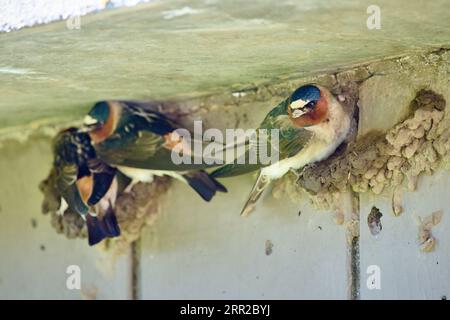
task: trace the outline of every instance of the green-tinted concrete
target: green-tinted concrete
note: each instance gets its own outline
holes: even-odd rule
[[[255,212],[246,219],[239,217],[239,212],[251,187],[252,175],[223,180],[230,193],[217,195],[210,203],[204,202],[184,185],[177,183],[169,190],[169,201],[162,202],[162,214],[153,225],[143,231],[139,259],[133,269],[140,298],[340,298],[356,297],[367,298],[438,298],[449,294],[448,276],[450,235],[446,193],[449,176],[443,171],[420,180],[416,192],[403,192],[403,213],[395,218],[390,211],[392,195],[388,192],[381,196],[361,195],[360,201],[361,225],[353,224],[359,212],[347,205],[334,212],[319,212],[308,204],[308,197],[302,196],[297,203],[291,203],[287,196],[275,200],[269,193],[261,199]],[[66,268],[69,264],[81,265],[83,272],[83,286],[98,288],[98,298],[116,298],[129,297],[129,289],[132,285],[129,265],[124,257],[109,278],[102,273],[106,265],[97,263],[97,259],[104,256],[88,246],[85,240],[68,240],[50,227],[50,217],[40,214],[41,195],[37,185],[47,175],[51,162],[49,139],[32,139],[24,144],[4,143],[0,160],[0,218],[0,251],[5,258],[0,267],[0,297],[11,298],[78,298],[82,292],[65,290]],[[233,105],[219,104],[221,96],[202,100],[204,106],[186,118],[205,118],[207,125],[248,127],[256,125],[273,105],[285,98],[290,91],[301,83],[316,81],[331,88],[337,85],[334,81],[361,80],[368,70],[378,75],[363,82],[359,88],[360,135],[372,129],[386,129],[400,121],[418,90],[425,88],[432,89],[450,101],[450,90],[446,68],[450,50],[371,63],[364,68],[354,68],[332,75],[300,78],[248,92]],[[426,216],[437,210],[444,210],[442,222],[432,231],[438,242],[435,252],[429,254],[419,253],[418,228],[414,221],[416,216]],[[381,233],[375,238],[367,228],[367,215],[374,204],[383,212]],[[368,265],[379,265],[382,273],[382,290],[366,290],[367,270]],[[346,237],[358,235],[361,231],[361,272],[352,267],[359,264],[355,251],[350,251]],[[267,256],[264,244],[269,240],[273,245],[273,252]],[[191,107],[192,101],[184,105]]]
[[[450,15],[447,0],[421,1],[376,1],[381,9],[381,30],[369,30],[366,26],[367,8],[374,1],[327,1],[323,0],[293,1],[176,1],[140,5],[134,8],[114,10],[82,17],[80,30],[68,30],[65,21],[0,35],[0,128],[22,125],[32,121],[60,118],[68,120],[76,119],[85,112],[95,100],[110,98],[154,99],[212,94],[266,82],[272,82],[288,77],[298,77],[422,49],[448,45],[450,37]],[[195,13],[168,19],[168,11],[182,8],[189,5]]]
[[[209,0],[189,2],[173,1],[105,12],[81,18],[81,30],[68,30],[63,22],[0,35],[0,135],[15,126],[34,128],[59,118],[69,121],[80,117],[95,100],[106,98],[158,98],[207,96],[183,101],[182,107],[191,110],[185,121],[203,118],[206,125],[222,128],[255,126],[271,108],[300,84],[315,81],[331,88],[346,79],[363,80],[371,71],[377,74],[359,86],[360,135],[372,129],[387,129],[400,120],[407,106],[418,90],[425,88],[434,90],[450,101],[448,70],[449,51],[434,49],[449,46],[449,12],[445,1],[377,1],[382,11],[382,30],[366,29],[366,8],[371,2],[280,1],[225,4]],[[141,298],[181,297],[250,298],[268,297],[303,298],[342,298],[358,296],[359,286],[349,288],[360,279],[362,297],[435,298],[448,294],[448,211],[444,200],[447,177],[437,173],[420,184],[417,192],[404,194],[404,214],[395,218],[389,216],[391,194],[376,198],[361,197],[361,273],[350,268],[358,263],[345,238],[359,230],[350,228],[359,213],[345,208],[333,214],[317,213],[303,197],[299,205],[267,195],[252,216],[244,220],[237,216],[251,185],[250,175],[224,182],[231,191],[207,203],[190,196],[183,205],[177,200],[163,204],[161,218],[143,233],[135,281]],[[41,195],[37,185],[46,175],[51,164],[50,140],[34,139],[21,145],[8,141],[1,147],[0,175],[3,179],[0,185],[0,250],[5,258],[0,270],[0,297],[13,298],[80,297],[80,292],[66,291],[66,265],[77,264],[83,268],[83,286],[97,286],[99,298],[129,298],[132,277],[127,257],[123,258],[109,280],[103,273],[105,266],[96,262],[100,255],[81,240],[67,240],[51,228],[49,218],[40,214]],[[444,210],[443,224],[433,232],[439,242],[435,253],[418,257],[417,229],[412,220],[416,213],[423,216],[440,209]],[[367,232],[366,215],[374,203],[384,212],[383,230],[376,239]],[[366,291],[366,267],[373,264],[382,267],[382,291]],[[201,11],[193,15],[164,20],[167,11],[187,6]],[[169,192],[172,199],[184,199],[189,191],[186,186],[176,184]],[[265,255],[265,244],[268,239],[274,245],[272,254]],[[230,94],[241,88],[253,88],[241,96]],[[399,252],[400,259],[392,260],[392,252]],[[347,70],[333,76],[338,69]],[[333,220],[344,224],[334,226]]]

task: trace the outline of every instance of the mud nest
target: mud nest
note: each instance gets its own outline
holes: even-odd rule
[[[308,166],[303,171],[298,173],[299,178],[292,174],[286,176],[274,187],[273,194],[277,196],[284,192],[288,193],[293,199],[298,198],[302,192],[306,191],[314,206],[319,209],[336,209],[337,194],[350,189],[357,193],[370,192],[379,194],[388,186],[396,187],[401,185],[406,178],[408,190],[415,191],[418,178],[422,173],[430,174],[442,164],[448,164],[450,151],[450,133],[448,121],[444,121],[446,103],[444,97],[429,90],[420,90],[410,104],[411,115],[386,132],[371,132],[361,137],[355,142],[348,145],[346,150],[322,162]],[[398,208],[393,211],[402,209]]]
[[[166,193],[170,186],[171,180],[167,177],[156,177],[152,183],[136,183],[129,192],[123,192],[118,195],[114,208],[121,231],[121,236],[111,239],[107,239],[101,243],[106,248],[111,248],[118,253],[125,252],[130,244],[138,239],[144,226],[152,224],[156,219],[159,216],[162,198]],[[49,175],[40,185],[40,189],[44,195],[44,199],[42,205],[42,213],[51,215],[51,224],[57,233],[65,235],[69,239],[87,237],[87,228],[85,222],[80,215],[70,209],[66,209],[63,215],[58,213],[61,197],[57,188],[54,182],[54,173],[52,170]],[[102,215],[102,211],[98,214]]]

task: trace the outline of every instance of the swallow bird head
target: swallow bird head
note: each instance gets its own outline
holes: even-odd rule
[[[325,120],[328,113],[328,102],[327,95],[323,88],[313,84],[309,84],[300,87],[294,91],[289,100],[288,112],[292,121],[296,126],[305,127],[317,124]]]
[[[114,101],[100,101],[95,104],[90,111],[85,117],[83,126],[80,131],[88,132],[91,138],[93,143],[99,143],[103,141],[109,137],[115,130],[120,117],[120,104]]]
[[[98,128],[106,123],[109,117],[110,111],[109,105],[106,101],[102,101],[96,103],[85,117],[83,123],[84,127],[87,131],[91,131]]]

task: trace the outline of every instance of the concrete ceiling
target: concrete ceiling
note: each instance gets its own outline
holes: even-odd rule
[[[447,0],[423,1],[376,1],[381,10],[381,30],[369,30],[365,24],[369,15],[366,11],[372,1],[248,1],[187,1],[175,0],[138,5],[132,8],[110,10],[81,17],[79,29],[68,28],[66,21],[0,34],[0,129],[22,125],[33,122],[60,119],[73,120],[81,116],[95,100],[116,98],[139,99],[159,99],[210,94],[266,82],[335,70],[341,67],[358,64],[415,51],[448,45],[450,37],[450,15]]]

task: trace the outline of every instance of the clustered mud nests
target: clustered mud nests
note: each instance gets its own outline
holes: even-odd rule
[[[448,163],[450,151],[450,133],[448,121],[444,121],[446,99],[430,90],[420,90],[410,105],[411,115],[406,119],[385,133],[371,132],[349,145],[346,151],[327,160],[307,167],[300,175],[298,179],[292,174],[286,177],[274,188],[274,195],[280,194],[280,188],[291,195],[291,199],[299,196],[302,191],[306,191],[315,206],[320,209],[335,209],[336,195],[351,188],[355,192],[360,193],[370,191],[378,195],[388,186],[400,186],[406,178],[409,191],[415,190],[417,181],[420,174],[425,173],[430,174],[443,163]]]
[[[287,192],[293,200],[299,200],[304,190],[308,194],[314,206],[319,209],[336,209],[336,203],[340,193],[350,189],[359,193],[371,191],[379,195],[387,186],[398,187],[406,179],[409,190],[414,190],[420,173],[430,174],[442,164],[450,164],[450,135],[449,122],[444,120],[446,100],[440,95],[428,90],[420,90],[410,105],[411,115],[386,133],[372,132],[348,145],[346,150],[319,163],[307,167],[297,176],[291,173],[276,182],[272,192],[275,197]],[[118,196],[115,207],[116,214],[122,233],[120,237],[104,241],[105,247],[114,246],[119,252],[126,249],[128,245],[138,239],[144,226],[152,223],[158,215],[161,199],[170,186],[170,178],[157,178],[150,184],[142,183],[136,184],[129,193],[123,192]],[[42,210],[44,214],[50,213],[52,225],[58,233],[64,234],[68,238],[85,238],[87,234],[85,223],[78,214],[67,209],[63,216],[57,213],[60,206],[60,196],[54,181],[54,174],[53,172],[41,183],[40,188],[44,195]]]
[[[121,231],[121,237],[104,240],[103,245],[107,248],[112,248],[118,253],[125,252],[129,244],[138,239],[144,226],[152,224],[158,216],[160,211],[161,200],[166,193],[170,186],[171,182],[170,178],[166,177],[156,177],[152,183],[138,183],[132,187],[131,192],[123,192],[118,195],[114,208]],[[65,210],[63,215],[59,214],[58,210],[60,206],[60,194],[54,182],[54,172],[52,170],[47,178],[40,185],[40,189],[44,195],[44,199],[42,205],[42,213],[51,215],[51,224],[58,234],[63,234],[70,239],[87,237],[87,230],[85,222],[80,215],[69,209]],[[102,215],[102,211],[98,214]]]

